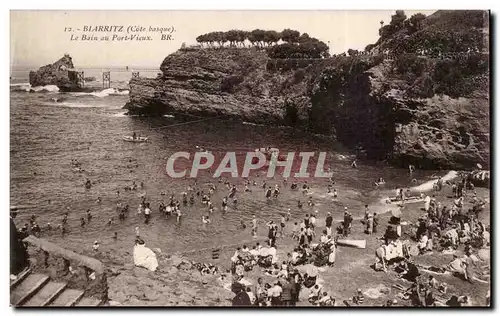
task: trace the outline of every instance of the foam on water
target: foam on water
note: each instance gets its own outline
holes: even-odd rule
[[[126,115],[127,111],[123,111],[123,112],[116,113],[111,115],[113,117],[128,117],[130,116]]]
[[[129,94],[129,90],[121,90],[121,91],[115,88],[109,88],[100,91],[92,92],[80,92],[70,93],[73,95],[78,97],[81,96],[92,96],[101,98],[109,96],[118,95],[127,95]]]
[[[59,90],[58,86],[52,85],[40,86],[32,87],[30,83],[12,83],[14,84],[10,84],[10,91],[29,92],[58,92]]]

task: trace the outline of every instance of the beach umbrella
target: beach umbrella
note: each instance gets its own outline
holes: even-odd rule
[[[306,264],[306,265],[299,267],[298,268],[299,271],[303,273],[307,273],[308,275],[309,276],[314,277],[318,275],[318,268],[312,264]]]
[[[398,207],[397,209],[393,209],[391,212],[392,216],[396,218],[400,218],[402,214],[401,210]]]

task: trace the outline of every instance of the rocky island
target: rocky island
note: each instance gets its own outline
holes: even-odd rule
[[[74,92],[93,91],[97,89],[93,88],[85,88],[83,82],[86,81],[93,81],[86,78],[82,78],[79,80],[78,73],[74,68],[72,57],[66,53],[64,56],[55,62],[41,67],[36,71],[30,71],[29,76],[29,82],[32,87],[51,85],[54,85],[58,87],[60,91],[67,92]]]
[[[330,56],[328,46],[305,33],[287,29],[281,32],[256,30],[250,32],[235,30],[200,35],[197,39],[199,45],[183,48],[165,58],[161,65],[161,76],[155,79],[135,78],[130,81],[130,100],[125,106],[130,115],[162,115],[166,113],[184,113],[207,116],[220,116],[258,123],[286,125],[334,136],[350,149],[363,149],[369,159],[385,160],[401,166],[412,164],[422,168],[472,169],[479,163],[484,167],[489,166],[490,128],[488,14],[483,11],[439,11],[429,16],[417,14],[407,18],[403,11],[396,11],[389,25],[381,25],[378,42],[366,46],[365,51],[350,50],[346,53]]]

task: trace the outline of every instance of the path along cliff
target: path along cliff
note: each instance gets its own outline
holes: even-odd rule
[[[419,28],[411,31],[402,26],[383,42],[380,40],[365,51],[319,59],[271,59],[264,48],[252,47],[184,48],[166,57],[161,65],[162,75],[155,79],[135,78],[130,81],[130,100],[125,106],[131,115],[162,115],[168,113],[180,113],[201,116],[222,116],[255,123],[286,125],[335,136],[343,144],[353,149],[362,149],[368,158],[388,161],[401,166],[413,164],[420,168],[471,169],[479,162],[484,168],[490,165],[489,64],[488,44],[483,39],[489,16],[480,11],[439,11],[424,20]]]

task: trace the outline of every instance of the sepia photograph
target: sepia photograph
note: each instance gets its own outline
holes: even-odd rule
[[[146,307],[349,308],[353,307],[404,308],[491,307],[491,203],[490,198],[491,140],[490,11],[484,10],[395,10],[208,10],[204,11],[10,10],[10,20],[10,138],[10,306],[17,309],[33,307]]]

